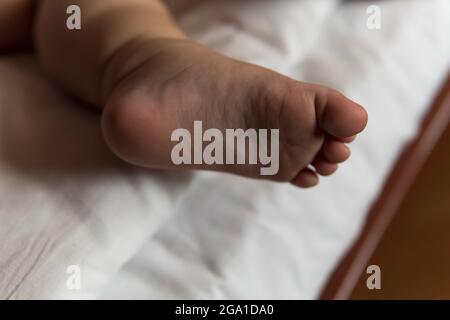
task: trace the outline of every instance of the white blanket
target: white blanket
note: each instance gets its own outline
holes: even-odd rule
[[[234,57],[267,66],[301,80],[318,82],[337,88],[367,107],[371,119],[367,130],[353,146],[353,156],[334,177],[324,179],[318,188],[308,190],[214,173],[175,173],[136,169],[122,163],[109,152],[101,138],[97,114],[64,96],[45,79],[33,60],[28,57],[0,57],[0,298],[308,298],[316,298],[325,280],[359,231],[370,206],[379,193],[386,176],[406,142],[417,134],[418,126],[450,64],[450,0],[426,0],[365,2],[324,0],[286,1],[253,0],[239,1],[177,1],[170,2],[180,24],[196,39]],[[366,8],[375,3],[382,9],[382,26],[380,30],[368,30]],[[67,268],[72,265],[80,266],[81,289],[67,286]]]

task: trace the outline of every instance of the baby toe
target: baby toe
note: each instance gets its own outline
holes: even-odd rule
[[[312,164],[316,170],[317,173],[323,176],[327,176],[331,175],[336,172],[338,168],[338,164],[336,163],[332,163],[321,157],[317,158]]]
[[[367,113],[363,107],[347,98],[337,91],[319,86],[314,86],[316,100],[316,107],[319,124],[321,128],[331,135],[342,138],[355,135],[364,130],[367,124],[368,118]]]
[[[356,138],[358,136],[354,135],[349,137],[343,138],[339,138],[338,140],[344,143],[349,143],[353,142]]]
[[[349,147],[345,145],[345,143],[338,141],[334,139],[327,139],[324,144],[323,148],[322,149],[323,155],[326,160],[331,163],[340,163],[345,161],[350,157],[351,153]]]
[[[318,184],[319,180],[318,175],[312,170],[308,168],[302,169],[299,173],[291,182],[294,185],[303,188],[309,188],[314,186]]]

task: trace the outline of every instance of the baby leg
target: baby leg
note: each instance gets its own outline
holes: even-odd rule
[[[155,168],[176,167],[217,170],[255,178],[261,177],[261,166],[257,164],[224,164],[223,159],[206,164],[202,162],[175,164],[170,156],[176,143],[172,141],[171,134],[180,127],[193,133],[193,122],[202,121],[204,130],[215,129],[223,134],[229,129],[276,129],[279,133],[279,162],[272,176],[264,176],[270,180],[290,182],[298,187],[309,187],[318,183],[318,175],[330,175],[337,169],[338,163],[345,161],[350,155],[350,149],[344,144],[353,140],[355,135],[363,130],[367,121],[367,115],[363,108],[332,89],[296,81],[265,68],[231,59],[187,39],[178,28],[161,2],[154,0],[43,0],[40,4],[37,17],[36,46],[41,61],[49,73],[72,93],[102,109],[102,125],[104,137],[111,148],[119,157],[136,165]],[[66,8],[74,3],[81,8],[82,18],[81,30],[67,30],[66,25]]]
[[[74,94],[96,106],[102,108],[105,101],[104,86],[108,86],[108,79],[104,79],[105,72],[111,77],[112,62],[119,52],[124,52],[135,43],[159,37],[176,38],[184,38],[183,34],[172,20],[164,5],[158,0],[41,0],[38,7],[35,39],[37,51],[41,61],[52,76],[61,84]],[[81,30],[69,30],[66,26],[67,8],[72,5],[78,5],[81,10]],[[130,68],[142,61],[129,61]]]

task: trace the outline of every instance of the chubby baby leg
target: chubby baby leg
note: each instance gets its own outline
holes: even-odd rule
[[[300,187],[311,187],[318,183],[318,175],[329,175],[336,171],[339,163],[344,161],[351,155],[347,143],[366,127],[367,115],[363,108],[336,91],[319,85],[300,82],[259,66],[235,60],[220,54],[187,38],[179,29],[162,3],[156,0],[43,0],[39,7],[37,18],[36,44],[39,57],[49,74],[72,93],[102,110],[102,126],[105,139],[113,151],[124,160],[147,168],[175,168],[216,170],[254,178],[264,178],[276,181],[289,182]],[[230,129],[253,130],[278,132],[277,143],[277,163],[274,172],[263,176],[261,163],[248,163],[225,162],[220,159],[212,162],[174,163],[172,156],[176,141],[172,140],[174,131],[181,129],[194,134],[194,123],[201,123],[204,130],[213,129],[217,137],[222,136]],[[83,14],[81,30],[66,29],[66,7],[76,4]],[[226,152],[221,143],[215,154]]]

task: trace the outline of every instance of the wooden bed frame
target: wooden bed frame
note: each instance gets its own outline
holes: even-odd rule
[[[446,81],[439,91],[428,114],[423,121],[419,135],[405,148],[392,170],[377,200],[373,205],[367,217],[366,222],[357,240],[342,259],[329,278],[323,289],[320,299],[349,299],[361,276],[366,270],[370,259],[408,192],[412,186],[416,177],[425,163],[450,122],[450,72]]]

